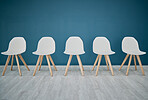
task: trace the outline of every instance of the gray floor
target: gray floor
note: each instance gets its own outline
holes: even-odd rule
[[[13,71],[10,71],[10,66],[9,66],[6,71],[5,76],[0,76],[0,100],[148,100],[148,66],[144,66],[145,76],[142,76],[141,70],[139,66],[137,71],[135,71],[133,66],[131,66],[129,72],[129,76],[125,76],[127,66],[123,66],[123,67],[120,72],[118,71],[119,67],[120,66],[113,66],[115,76],[111,76],[111,72],[107,71],[107,67],[101,66],[99,71],[98,76],[95,76],[95,71],[91,72],[91,70],[92,66],[84,66],[85,74],[85,76],[81,76],[80,70],[78,66],[70,66],[68,73],[68,74],[65,78],[64,74],[65,66],[57,66],[58,71],[56,72],[52,67],[53,73],[53,77],[50,76],[48,67],[46,66],[41,67],[41,71],[37,71],[36,76],[32,76],[35,66],[29,66],[31,70],[30,72],[23,66],[21,66],[22,75],[24,76],[20,77],[18,71],[18,70],[16,66],[14,66]],[[3,68],[4,66],[0,66],[0,71],[2,74]]]

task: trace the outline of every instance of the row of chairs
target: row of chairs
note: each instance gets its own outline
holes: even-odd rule
[[[43,37],[39,40],[37,48],[38,49],[34,52],[32,53],[39,56],[37,61],[36,66],[34,71],[33,76],[35,76],[39,64],[39,71],[40,71],[44,55],[46,58],[49,68],[51,76],[53,76],[53,75],[50,63],[51,62],[55,70],[57,71],[57,69],[51,56],[55,51],[55,42],[53,38],[51,37]],[[93,71],[98,61],[98,63],[96,71],[96,75],[97,77],[98,73],[102,57],[103,55],[104,57],[106,62],[107,68],[109,71],[109,66],[112,74],[113,76],[114,74],[113,70],[109,56],[110,55],[115,54],[115,52],[111,50],[110,44],[109,40],[105,37],[96,37],[93,42],[93,52],[98,55],[97,56],[93,66],[92,71]],[[10,59],[12,55],[11,66],[11,71],[13,67],[14,56],[15,56],[20,76],[22,75],[20,68],[18,57],[19,55],[19,57],[28,70],[29,72],[29,69],[25,61],[21,55],[23,53],[26,51],[26,42],[24,38],[22,37],[15,37],[10,41],[9,46],[7,51],[0,53],[4,55],[8,55],[8,56],[2,75],[4,75],[10,60]],[[120,71],[129,56],[130,56],[127,70],[126,75],[128,75],[129,70],[132,58],[132,57],[134,58],[135,70],[137,70],[136,61],[136,56],[142,71],[143,76],[144,75],[144,71],[142,65],[139,55],[142,55],[147,53],[145,52],[140,51],[139,46],[137,40],[133,37],[125,37],[122,41],[122,51],[127,54],[120,67],[119,70]],[[68,69],[70,65],[71,60],[74,54],[75,55],[76,55],[80,68],[82,76],[83,74],[84,76],[84,69],[79,55],[83,54],[85,53],[84,48],[83,42],[81,38],[76,36],[72,36],[71,38],[70,36],[66,42],[66,45],[64,53],[69,55],[69,60],[68,60],[65,72],[65,76],[67,75]]]

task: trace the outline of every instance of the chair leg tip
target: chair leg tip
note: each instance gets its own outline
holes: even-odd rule
[[[65,73],[64,76],[67,76]]]

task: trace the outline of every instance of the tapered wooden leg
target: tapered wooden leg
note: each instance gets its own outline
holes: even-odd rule
[[[113,77],[114,75],[114,74],[113,70],[110,59],[108,55],[106,55],[108,63],[109,63],[110,68],[112,75]]]
[[[84,72],[84,67],[83,67],[81,59],[80,59],[79,60],[81,64],[82,69]],[[79,59],[80,57],[79,56],[78,54]]]
[[[127,54],[120,67],[119,70],[120,71],[126,61],[129,56],[129,54]]]
[[[34,76],[35,76],[38,66],[39,63],[41,58],[41,55],[39,55],[36,65],[33,75]]]
[[[134,60],[135,70],[137,70],[136,62],[136,58],[134,54],[133,56]]]
[[[11,56],[10,54],[7,58],[7,60],[3,71],[2,76],[4,76],[6,70],[10,60]]]
[[[83,66],[81,61],[82,69],[84,72],[84,67]]]
[[[40,71],[43,59],[44,55],[42,55],[40,61],[39,71]]]
[[[22,76],[22,74],[20,68],[18,57],[19,56],[15,55],[16,60],[19,72],[19,75]]]
[[[132,58],[132,55],[130,55],[130,57],[127,70],[126,74],[128,77],[128,74],[131,62]]]
[[[51,76],[53,76],[52,70],[50,64],[49,59],[47,54],[46,57],[49,68]]]
[[[30,70],[27,65],[21,54],[18,55],[23,63],[27,69],[29,72]]]
[[[84,68],[82,64],[81,59],[80,60],[81,65],[83,72],[84,70]]]
[[[64,76],[65,75],[66,77],[68,70],[72,57],[72,55],[70,55],[69,58],[66,68]]]
[[[109,68],[106,55],[104,55],[107,67],[108,72],[109,70]]]
[[[144,74],[145,76],[144,72],[141,61],[139,55],[135,55],[137,56],[137,59],[141,68],[143,76]]]
[[[14,55],[12,55],[11,66],[11,71],[12,71],[14,59]]]
[[[51,56],[50,54],[49,57],[49,58],[55,70],[57,71],[57,69]]]
[[[96,59],[93,66],[92,71],[93,71],[98,61],[99,57],[99,54],[96,58]]]
[[[77,58],[80,68],[82,76],[84,76],[83,67],[82,62],[81,64],[81,60],[78,54],[77,56],[76,54]]]
[[[98,74],[98,73],[101,61],[102,57],[102,55],[100,55],[99,58],[98,64],[96,72],[96,77]]]

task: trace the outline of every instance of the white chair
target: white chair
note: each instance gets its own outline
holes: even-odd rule
[[[109,62],[110,69],[112,73],[113,76],[114,74],[113,70],[109,56],[110,55],[114,54],[115,52],[114,53],[111,49],[109,40],[105,37],[96,37],[93,42],[93,52],[98,55],[96,59],[93,67],[92,70],[93,71],[98,61],[98,64],[96,72],[96,77],[98,74],[98,73],[101,61],[102,57],[102,55],[104,55],[108,70],[109,70],[108,64]]]
[[[83,42],[80,37],[74,36],[71,37],[70,36],[66,42],[66,45],[64,53],[70,55],[69,58],[65,72],[65,77],[67,75],[68,69],[73,55],[76,55],[80,68],[82,76],[84,75],[83,69],[84,70],[81,60],[79,56],[80,55],[85,53],[84,49]]]
[[[126,75],[128,75],[129,69],[131,63],[132,57],[133,55],[134,60],[135,70],[137,70],[136,61],[136,59],[135,54],[137,57],[137,59],[141,68],[142,72],[143,76],[144,75],[144,71],[142,65],[139,55],[143,55],[147,53],[146,52],[140,51],[139,46],[137,40],[133,37],[125,37],[122,41],[122,51],[127,54],[121,65],[120,69],[119,67],[119,71],[120,71],[126,61],[130,54],[130,56],[127,70]]]
[[[10,41],[9,46],[7,51],[0,53],[4,55],[8,55],[8,56],[5,66],[4,70],[2,74],[4,76],[6,70],[10,60],[10,59],[12,55],[11,67],[11,71],[13,67],[14,55],[15,55],[16,60],[19,72],[20,77],[22,74],[20,68],[18,57],[19,56],[21,60],[28,70],[29,72],[29,69],[22,56],[20,55],[26,51],[26,42],[24,38],[22,37],[15,37]]]
[[[52,64],[56,71],[57,71],[57,70],[54,63],[52,58],[51,55],[52,54],[55,52],[55,42],[53,38],[51,37],[43,37],[39,40],[38,44],[37,49],[34,53],[33,51],[33,54],[38,55],[39,55],[36,65],[33,75],[34,77],[35,75],[39,64],[40,62],[39,70],[40,72],[42,61],[45,54],[49,68],[51,76],[53,76],[53,75],[51,67],[50,62],[51,61]],[[50,59],[50,61],[48,60]]]

